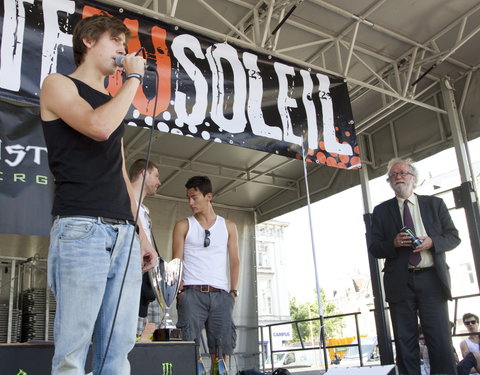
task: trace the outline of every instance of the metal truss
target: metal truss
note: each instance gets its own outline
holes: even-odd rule
[[[110,0],[108,2],[181,25],[200,33],[207,33],[221,40],[225,40],[290,61],[305,67],[344,77],[348,84],[352,102],[373,92],[379,94],[384,106],[357,123],[357,133],[361,134],[380,120],[391,114],[406,104],[411,104],[444,114],[444,109],[425,102],[424,97],[433,87],[437,86],[443,74],[435,69],[444,63],[452,65],[464,75],[480,68],[463,62],[453,56],[457,50],[468,43],[480,30],[478,23],[479,3],[426,41],[420,42],[391,29],[384,25],[370,21],[369,17],[383,6],[388,0],[378,0],[359,15],[353,13],[325,0],[261,0],[255,3],[241,0],[225,0],[221,2],[210,0],[188,0],[188,6],[193,10],[196,6],[203,8],[220,22],[207,29],[182,20],[178,7],[186,4],[186,0],[149,0],[135,6],[134,1]],[[295,7],[301,7],[304,2],[329,11],[350,21],[342,30],[334,32],[319,29],[302,22],[301,18],[289,13]],[[358,36],[364,28],[370,29],[408,47],[401,56],[392,56],[364,45],[358,41]],[[304,43],[297,42],[290,46],[278,48],[282,35],[282,28],[275,27],[284,23],[297,30],[311,34],[315,40]],[[226,18],[217,7],[226,2],[245,10],[243,16],[236,23]],[[295,52],[306,48],[311,56],[303,62],[295,58]],[[454,34],[453,42],[446,46],[443,41],[447,34]],[[474,25],[470,32],[466,33],[467,25]],[[356,65],[356,73],[351,71]]]
[[[371,19],[375,13],[389,4],[387,0],[374,1],[358,15],[338,6],[331,0],[146,0],[105,0],[105,2],[137,12],[238,46],[273,56],[306,68],[344,77],[348,85],[352,105],[365,99],[381,104],[373,106],[371,112],[356,121],[356,133],[365,138],[369,151],[363,162],[378,169],[372,135],[385,126],[389,127],[396,155],[398,151],[398,141],[395,137],[394,121],[414,108],[419,107],[435,112],[437,117],[447,113],[438,99],[441,78],[450,71],[456,71],[455,80],[466,80],[459,107],[461,110],[469,86],[472,73],[479,69],[480,65],[471,65],[461,60],[455,52],[464,47],[480,32],[480,3],[474,6],[435,34],[423,41],[416,40]],[[303,182],[303,177],[292,179],[282,175],[280,167],[264,172],[260,165],[275,156],[264,157],[250,167],[233,171],[232,167],[218,167],[218,172],[211,175],[229,180],[216,195],[222,197],[249,182],[277,187],[279,191],[265,200],[260,206],[286,191],[297,189]],[[318,8],[319,12],[329,12],[346,20],[340,29],[333,31],[303,19],[298,15],[303,5]],[[207,149],[191,160],[172,156],[158,155],[164,165],[176,169],[161,186],[166,186],[183,170],[213,167],[199,158]],[[401,54],[396,56],[361,42],[362,32],[373,32],[400,46]],[[185,6],[191,11],[213,16],[214,21],[208,27],[196,25],[185,17]],[[236,18],[223,12],[226,3],[235,8]],[[312,36],[307,41],[295,40],[295,32]],[[333,174],[320,190],[329,188],[337,176]],[[126,145],[130,152],[136,153],[135,140]],[[442,141],[447,138],[439,124]],[[309,173],[317,173],[320,168],[312,168]],[[299,52],[308,58],[298,59]],[[472,49],[477,49],[476,45],[470,44]]]

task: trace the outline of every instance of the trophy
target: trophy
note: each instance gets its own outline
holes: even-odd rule
[[[153,336],[155,341],[160,341],[181,340],[181,330],[177,328],[170,318],[170,307],[176,299],[181,281],[183,268],[183,261],[177,258],[168,262],[159,257],[157,266],[149,271],[149,276],[151,284],[156,296],[157,300],[164,311],[164,316],[159,328],[155,330]]]

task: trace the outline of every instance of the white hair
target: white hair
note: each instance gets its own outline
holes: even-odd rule
[[[407,164],[410,168],[412,173],[415,178],[414,188],[415,186],[416,188],[419,175],[418,171],[417,169],[413,163],[414,163],[413,159],[409,158],[404,159],[400,158],[394,158],[389,161],[387,168],[387,175],[390,174],[390,171],[395,164],[402,163]]]

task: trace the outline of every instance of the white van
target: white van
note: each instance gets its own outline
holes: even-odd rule
[[[363,364],[368,366],[380,363],[379,351],[377,337],[375,336],[370,336],[368,337],[361,337],[360,339],[362,352],[362,356]],[[359,350],[358,346],[350,346],[347,350],[345,355],[341,361],[339,365],[348,367],[353,366],[360,366],[360,361]],[[356,339],[350,344],[358,344],[358,340]]]
[[[265,363],[265,369],[268,370],[272,368],[272,357],[273,361],[274,368],[286,368],[290,369],[303,367],[304,368],[309,367],[319,368],[324,366],[323,351],[316,349],[308,349],[304,350],[300,350],[287,352],[283,352],[273,353],[273,355],[269,357]],[[288,349],[294,349],[293,347]]]
[[[274,368],[285,368],[306,367],[310,367],[313,363],[313,359],[311,351],[294,351],[290,352],[273,353],[273,355],[269,357],[265,363],[266,369],[271,369],[272,363],[272,357],[273,359],[273,364]]]

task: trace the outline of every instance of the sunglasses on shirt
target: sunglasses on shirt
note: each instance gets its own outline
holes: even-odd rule
[[[205,230],[204,245],[203,243],[204,247],[208,247],[210,244],[210,232],[209,230]]]
[[[475,320],[471,321],[465,321],[464,323],[466,326],[471,325],[477,324],[477,321]]]

